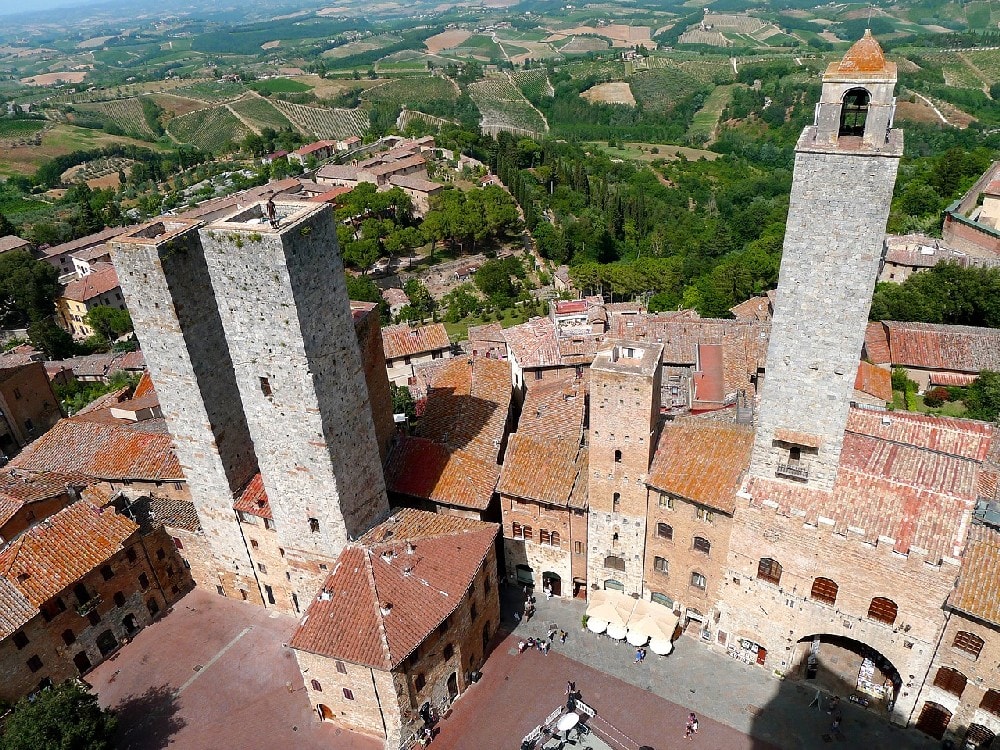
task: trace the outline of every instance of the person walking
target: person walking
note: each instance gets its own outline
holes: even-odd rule
[[[560,640],[561,644],[565,644],[568,637],[568,635],[567,631],[563,630],[560,633]]]
[[[695,713],[691,712],[688,716],[686,724],[686,730],[684,736],[685,739],[692,739],[694,734],[696,734],[698,730],[698,720]]]
[[[276,213],[276,207],[272,196],[267,199],[266,206],[265,205],[267,218],[273,230],[278,228],[278,223]]]

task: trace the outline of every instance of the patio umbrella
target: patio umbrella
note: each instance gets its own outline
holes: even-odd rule
[[[656,639],[652,639],[649,644],[650,650],[659,655],[667,655],[671,653],[673,649],[672,643],[668,640]]]
[[[602,620],[592,617],[587,620],[587,629],[594,633],[599,634],[604,632],[608,628],[608,623]]]
[[[586,614],[591,617],[595,617],[607,623],[625,626],[635,605],[635,600],[619,592],[599,590],[591,592]]]
[[[613,639],[621,640],[627,637],[627,630],[624,626],[615,624],[609,624],[606,631],[606,634]]]
[[[630,629],[628,631],[626,639],[628,643],[637,647],[645,645],[649,639],[647,635]]]

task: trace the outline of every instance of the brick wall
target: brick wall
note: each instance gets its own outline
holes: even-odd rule
[[[58,421],[62,415],[59,405],[45,371],[44,365],[39,362],[34,362],[5,373],[6,377],[0,383],[0,408],[6,420],[0,418],[0,431],[5,431],[9,425],[17,442],[23,447],[43,434]]]
[[[584,550],[586,546],[586,536],[578,540],[573,536],[572,509],[561,508],[501,495],[506,573],[511,581],[516,580],[516,566],[525,564],[532,569],[535,587],[542,588],[544,572],[552,572],[558,575],[560,584],[558,595],[572,598],[573,592],[572,552],[575,541],[581,541]],[[543,530],[549,533],[549,544],[541,544]],[[515,536],[513,529],[515,522],[522,528],[521,536]],[[531,528],[531,539],[523,538],[525,526]],[[558,546],[551,544],[552,532],[558,533]]]
[[[945,244],[958,250],[977,254],[986,251],[1000,256],[1000,238],[994,233],[980,229],[946,214],[942,232],[942,239]]]
[[[942,607],[953,586],[959,569],[952,563],[928,560],[915,552],[905,555],[893,552],[891,544],[869,545],[850,532],[845,537],[826,528],[804,525],[801,518],[780,516],[768,508],[751,507],[743,500],[736,511],[726,571],[719,602],[720,620],[715,629],[727,633],[728,643],[743,637],[767,648],[766,667],[786,672],[799,668],[791,660],[805,657],[804,649],[795,647],[799,641],[821,633],[849,638],[871,647],[889,660],[905,680],[893,712],[893,720],[904,724],[912,709],[944,624]],[[885,597],[896,603],[899,612],[891,626],[867,617],[873,597]],[[810,597],[815,577],[831,578],[839,587],[834,605],[826,604]],[[773,558],[783,567],[778,585],[757,578],[760,558]]]

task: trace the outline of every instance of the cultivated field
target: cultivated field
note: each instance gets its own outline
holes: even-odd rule
[[[122,132],[132,136],[150,138],[155,137],[146,120],[139,100],[134,97],[124,99],[116,99],[89,105],[80,105],[76,107],[82,111],[91,111],[96,112],[116,126]]]
[[[730,100],[735,83],[729,85],[717,86],[707,98],[701,109],[695,114],[691,125],[688,130],[688,136],[696,142],[710,144],[715,138],[719,118]]]
[[[164,93],[155,93],[150,95],[150,98],[159,106],[174,117],[180,116],[196,110],[204,108],[206,105],[205,101]]]
[[[571,37],[560,47],[560,51],[565,54],[584,54],[589,52],[606,50],[609,46],[609,41],[600,37],[587,35],[589,36],[575,36]]]
[[[44,120],[23,119],[19,120],[5,119],[0,119],[0,139],[7,140],[21,139],[35,134],[46,127],[48,121]]]
[[[400,37],[390,34],[383,34],[370,37],[350,42],[327,50],[322,53],[322,57],[338,59],[387,47],[401,41]]]
[[[452,29],[430,37],[425,41],[425,45],[428,51],[432,54],[437,54],[445,50],[452,49],[459,46],[472,35],[469,31],[461,29]]]
[[[228,144],[240,141],[250,133],[250,129],[224,106],[220,105],[196,111],[170,121],[167,126],[168,133],[180,143],[190,143],[204,150],[215,153],[224,150]]]
[[[528,70],[515,73],[511,76],[513,81],[528,98],[553,97],[555,92],[545,70]]]
[[[273,103],[289,120],[302,130],[320,139],[343,138],[352,135],[363,136],[368,130],[370,125],[367,113],[360,108],[348,109],[324,108],[293,104],[277,100]]]
[[[636,101],[629,86],[628,82],[611,82],[596,85],[585,91],[581,92],[581,96],[592,103],[619,104],[635,106]]]
[[[27,85],[43,86],[54,85],[61,83],[81,83],[86,77],[88,71],[63,71],[30,76],[20,79],[20,82]]]
[[[548,130],[548,125],[541,114],[528,101],[507,75],[491,77],[468,86],[468,92],[482,114],[480,125],[484,132],[494,134],[500,131],[505,131],[517,134],[538,134]]]
[[[626,47],[641,44],[649,44],[651,39],[651,29],[646,26],[636,26],[620,24],[610,24],[601,26],[593,26],[585,25],[558,30],[544,41],[551,42],[572,36],[588,35],[597,35],[611,39],[613,47]]]
[[[247,89],[241,82],[203,81],[191,85],[175,88],[172,93],[176,95],[200,100],[211,103],[235,99],[242,95]]]
[[[659,69],[648,71],[642,71],[634,75],[631,80],[631,89],[634,97],[647,111],[667,113],[671,112],[680,100],[703,88],[706,84],[693,76],[679,70]]]
[[[237,116],[253,129],[257,131],[267,127],[277,130],[288,128],[292,128],[292,123],[267,100],[253,94],[249,94],[232,103],[229,106]]]
[[[373,102],[384,102],[400,105],[412,109],[420,109],[425,103],[438,102],[453,102],[459,95],[453,83],[449,80],[435,76],[431,77],[410,78],[399,80],[393,80],[364,92],[361,96],[364,101]]]

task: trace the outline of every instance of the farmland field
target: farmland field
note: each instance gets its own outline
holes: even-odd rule
[[[596,85],[585,91],[581,92],[580,96],[592,103],[619,104],[635,106],[636,102],[627,82],[609,82]]]
[[[342,58],[362,53],[387,47],[402,41],[401,37],[391,34],[384,34],[370,37],[340,45],[327,50],[322,53],[322,57],[333,58]]]
[[[241,83],[236,82],[205,81],[174,89],[172,93],[209,102],[217,102],[236,98],[246,91],[246,87]]]
[[[708,97],[701,109],[696,112],[688,131],[688,136],[697,142],[709,143],[714,139],[716,126],[721,113],[730,101],[734,84],[716,87]]]
[[[215,153],[223,149],[229,143],[241,140],[249,134],[249,129],[223,105],[196,111],[170,121],[167,127],[168,132],[179,142],[193,144],[204,150]]]
[[[502,130],[515,133],[540,133],[548,130],[548,126],[541,114],[535,110],[521,92],[507,76],[494,76],[468,86],[468,92],[482,114],[481,127],[485,132],[495,133]]]
[[[512,80],[528,98],[539,98],[543,96],[552,97],[555,92],[545,70],[528,70],[512,74]]]
[[[122,132],[132,136],[143,138],[152,138],[154,135],[147,122],[143,113],[142,106],[137,98],[132,98],[111,100],[90,105],[82,105],[77,108],[83,111],[95,111],[112,123]]]
[[[278,101],[274,101],[275,106],[290,120],[302,130],[320,139],[331,138],[342,138],[352,135],[363,136],[368,130],[370,125],[367,113],[360,109],[344,109],[313,107]]]
[[[411,109],[420,109],[423,104],[430,102],[452,102],[457,98],[458,94],[453,84],[448,80],[438,77],[422,77],[403,80],[394,80],[380,86],[368,90],[361,95],[362,99],[369,102],[384,102],[403,105]]]
[[[310,91],[312,87],[302,82],[285,78],[276,78],[274,79],[262,80],[249,83],[249,87],[260,93],[299,93]]]
[[[630,83],[632,92],[638,103],[651,112],[670,113],[681,99],[694,93],[706,85],[693,76],[678,70],[657,69],[650,71],[643,71],[633,76]]]
[[[206,105],[204,101],[200,100],[187,98],[166,93],[156,93],[149,96],[158,105],[173,116],[180,116],[195,110],[204,108]]]
[[[21,138],[36,133],[47,125],[47,121],[43,120],[25,119],[0,119],[0,138],[5,139],[12,139]]]
[[[292,127],[291,122],[267,100],[255,95],[247,95],[229,105],[234,112],[251,125],[259,129],[268,127],[278,130]]]

